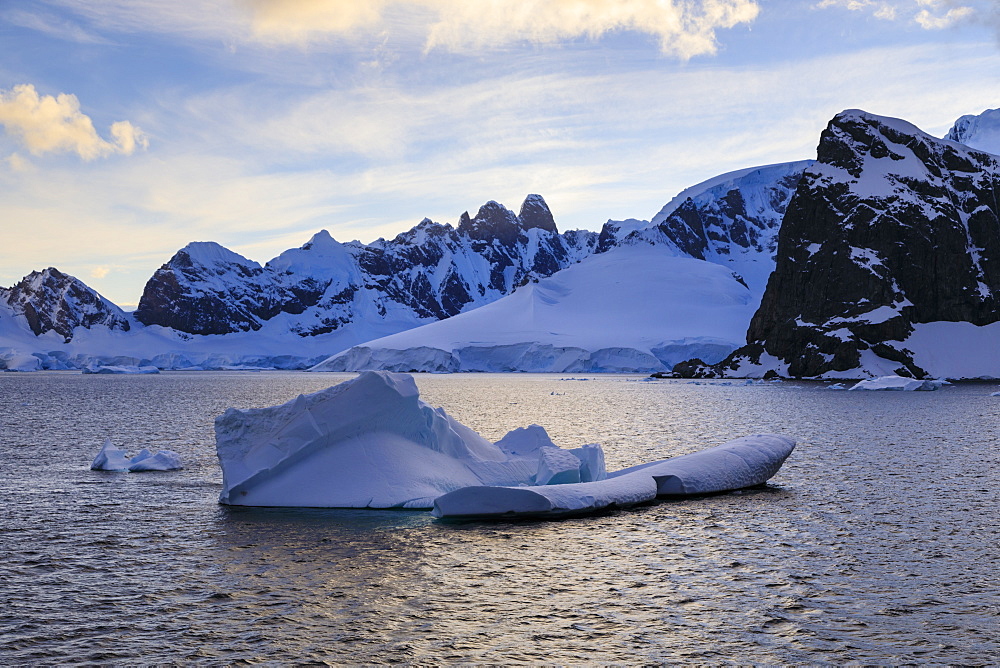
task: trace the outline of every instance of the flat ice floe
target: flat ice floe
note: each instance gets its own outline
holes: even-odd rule
[[[792,439],[770,435],[745,437],[708,451],[638,466],[611,474],[606,473],[602,448],[592,444],[570,450],[557,447],[539,425],[514,430],[493,444],[438,409],[421,402],[412,375],[370,370],[354,379],[275,407],[245,410],[230,409],[216,420],[216,446],[224,477],[220,503],[233,505],[303,507],[435,508],[436,516],[556,515],[632,505],[663,495],[703,494],[761,484],[775,474],[794,446]]]
[[[859,390],[884,391],[933,391],[949,384],[947,381],[934,379],[922,380],[892,375],[861,381],[848,389],[852,391]]]
[[[553,517],[585,514],[608,508],[621,508],[651,501],[659,496],[676,497],[724,492],[762,484],[774,476],[795,447],[795,441],[784,436],[766,434],[743,437],[704,451],[640,465],[609,474],[606,480],[585,483],[523,487],[468,487],[442,496],[434,501],[433,515],[440,518],[482,518]]]
[[[91,465],[92,470],[139,472],[146,471],[166,471],[182,469],[183,465],[178,454],[169,450],[161,450],[154,454],[150,450],[144,448],[134,456],[130,458],[125,451],[114,446],[109,438],[105,440],[101,449],[95,457]]]

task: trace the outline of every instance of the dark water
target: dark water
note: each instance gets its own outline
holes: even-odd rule
[[[424,398],[490,438],[533,422],[544,425],[562,446],[601,441],[613,468],[699,449],[748,433],[774,431],[795,436],[800,446],[767,488],[554,523],[444,524],[423,512],[232,509],[216,505],[221,479],[214,453],[212,419],[227,407],[269,406],[350,376],[198,372],[127,377],[49,373],[0,376],[0,664],[318,662],[790,663],[997,664],[1000,660],[1000,512],[1000,397],[989,397],[997,386],[971,385],[924,393],[846,393],[789,383],[760,386],[696,385],[680,381],[646,382],[616,376],[577,381],[534,375],[417,376]],[[92,472],[87,467],[106,435],[127,448],[175,449],[189,465],[180,472],[133,474]]]

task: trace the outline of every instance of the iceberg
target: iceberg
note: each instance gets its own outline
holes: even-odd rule
[[[882,391],[933,391],[949,384],[947,380],[933,379],[922,380],[911,378],[892,375],[871,379],[863,380],[849,388],[849,391],[861,390]]]
[[[603,451],[592,445],[573,450],[558,449],[540,425],[514,430],[494,444],[450,417],[444,410],[423,403],[411,375],[384,371],[365,371],[354,379],[274,407],[244,410],[231,408],[215,421],[217,455],[223,472],[223,488],[219,500],[222,504],[252,506],[314,507],[429,508],[437,497],[466,486],[536,485],[570,480],[588,482],[605,477]]]
[[[594,443],[573,449],[558,448],[540,425],[515,429],[493,444],[439,409],[422,402],[412,375],[383,371],[368,371],[351,380],[277,406],[247,410],[229,409],[215,421],[217,453],[224,476],[219,502],[227,505],[302,507],[433,508],[437,517],[561,516],[642,503],[663,495],[678,496],[713,493],[761,484],[774,475],[795,446],[794,440],[779,435],[747,436],[709,450],[608,473],[602,448]]]
[[[147,471],[166,471],[182,469],[183,465],[180,456],[175,452],[168,450],[161,450],[154,454],[144,448],[133,457],[129,458],[125,451],[114,446],[108,437],[91,464],[91,470],[140,472]]]
[[[432,514],[437,518],[504,519],[524,517],[559,517],[587,514],[610,508],[623,508],[651,501],[658,497],[680,497],[729,491],[762,484],[774,476],[795,447],[794,440],[780,435],[763,434],[743,437],[704,451],[640,465],[608,474],[606,480],[559,485],[510,487],[491,486],[463,488],[444,495],[435,500]]]

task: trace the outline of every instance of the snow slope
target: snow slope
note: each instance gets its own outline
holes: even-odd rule
[[[768,278],[774,267],[778,232],[787,206],[804,171],[816,161],[804,160],[743,169],[718,176],[682,191],[658,212],[646,226],[637,229],[624,226],[618,234],[617,245],[644,244],[662,244],[676,248],[680,254],[722,265],[740,275],[757,298],[762,295]]]
[[[441,371],[512,371],[575,372],[579,371],[644,372],[667,370],[677,362],[694,356],[718,361],[741,344],[754,307],[751,292],[727,270],[719,265],[676,255],[676,250],[663,246],[625,246],[589,258],[538,282],[525,285],[509,296],[475,310],[358,346],[332,357],[313,368],[316,372],[371,369]]]
[[[978,115],[966,115],[959,118],[944,139],[962,143],[972,148],[995,154],[1000,154],[1000,109],[989,109]]]

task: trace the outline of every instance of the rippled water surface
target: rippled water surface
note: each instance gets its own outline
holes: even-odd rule
[[[0,664],[304,662],[355,663],[420,662],[613,662],[997,664],[1000,660],[1000,511],[1000,404],[995,385],[968,385],[921,393],[850,393],[825,390],[820,384],[723,385],[612,376],[577,380],[545,375],[417,376],[423,398],[494,440],[516,426],[541,423],[562,446],[601,442],[611,469],[691,451],[756,431],[786,433],[800,445],[766,488],[557,522],[447,524],[424,512],[240,509],[217,506],[220,479],[211,421],[226,408],[272,405],[352,376],[340,374],[175,372],[148,377],[44,373],[0,375]],[[89,464],[106,435],[127,448],[175,449],[188,465],[179,472],[134,474],[89,471]]]

